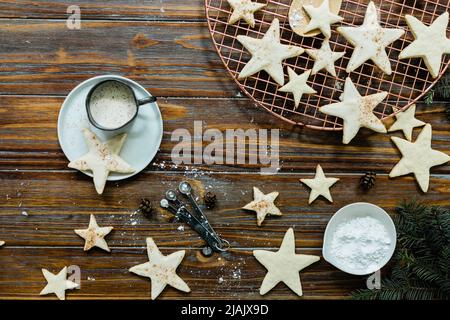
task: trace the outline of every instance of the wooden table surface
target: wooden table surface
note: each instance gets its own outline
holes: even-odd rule
[[[341,145],[341,134],[293,128],[260,109],[240,93],[224,69],[212,45],[205,18],[203,0],[107,1],[79,0],[83,22],[79,31],[66,29],[66,8],[73,1],[2,1],[0,6],[0,239],[7,242],[0,250],[0,299],[55,299],[53,295],[40,297],[39,292],[46,284],[41,272],[42,267],[57,273],[63,266],[78,265],[82,272],[81,290],[68,291],[67,299],[150,299],[150,281],[127,272],[127,268],[146,261],[145,238],[152,236],[164,254],[186,248],[186,257],[177,271],[193,290],[189,295],[167,287],[159,299],[299,299],[282,283],[264,297],[259,296],[258,290],[266,271],[250,254],[254,248],[277,249],[288,227],[294,227],[298,252],[321,255],[323,233],[330,216],[343,205],[358,201],[367,201],[379,205],[391,213],[401,200],[415,198],[437,205],[450,205],[450,164],[433,168],[429,193],[421,193],[412,176],[389,179],[387,174],[400,158],[400,154],[390,141],[390,136],[362,131],[350,145]],[[164,121],[164,135],[160,150],[151,165],[136,177],[117,183],[108,183],[103,196],[96,195],[91,179],[67,167],[68,162],[58,143],[56,128],[58,113],[65,96],[81,81],[102,74],[119,74],[137,81],[158,97]],[[172,166],[170,154],[175,142],[170,141],[171,132],[179,127],[193,130],[194,120],[204,120],[204,128],[232,129],[265,128],[281,128],[280,147],[281,171],[275,176],[261,176],[257,167],[248,165],[191,165],[187,168]],[[170,215],[158,209],[153,219],[148,219],[134,212],[142,196],[158,203],[166,189],[175,187],[184,179],[190,180],[202,195],[207,189],[217,194],[218,206],[206,213],[215,229],[232,243],[232,251],[206,258],[201,255],[202,240],[186,226],[183,232],[177,228],[182,224],[171,222]],[[348,276],[322,260],[301,272],[304,299],[340,299],[348,297],[351,290],[365,287],[365,277]],[[436,102],[432,105],[418,104],[416,117],[433,125],[433,147],[450,154],[450,125],[445,116],[443,103]],[[258,186],[265,192],[280,191],[277,204],[284,214],[281,218],[268,217],[262,227],[256,227],[255,214],[239,209],[252,200],[252,186]],[[107,239],[113,252],[107,253],[97,249],[83,253],[83,241],[72,230],[85,227],[92,212],[102,226],[112,225],[115,229]],[[321,199],[308,206],[309,189],[299,183],[299,178],[312,176],[319,162],[327,174],[342,179],[332,190],[334,204]],[[359,177],[367,170],[377,171],[376,187],[366,194],[358,188]]]

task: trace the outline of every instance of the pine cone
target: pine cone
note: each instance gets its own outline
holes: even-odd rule
[[[213,209],[215,207],[216,201],[216,196],[215,194],[211,192],[207,192],[204,197],[204,202],[207,208],[209,209]]]
[[[139,206],[139,210],[145,215],[143,216],[149,217],[152,215],[153,211],[153,207],[151,201],[145,198],[142,198]]]
[[[374,172],[368,172],[360,178],[360,185],[362,189],[367,190],[372,189],[370,188],[374,187],[376,179],[376,173]]]

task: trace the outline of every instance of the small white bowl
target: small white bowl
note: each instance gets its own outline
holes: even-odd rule
[[[382,208],[369,203],[359,202],[345,206],[337,211],[330,220],[326,228],[324,236],[322,253],[325,260],[337,268],[347,273],[355,275],[364,275],[371,274],[385,266],[391,258],[394,252],[396,245],[396,231],[395,226],[390,216]],[[360,217],[370,217],[378,220],[383,224],[391,240],[391,244],[389,250],[384,258],[377,266],[364,270],[358,270],[350,269],[341,263],[331,252],[331,244],[332,238],[336,230],[337,226],[348,221]]]

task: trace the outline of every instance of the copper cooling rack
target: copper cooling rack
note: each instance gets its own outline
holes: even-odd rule
[[[226,68],[243,92],[250,97],[259,105],[275,115],[292,124],[324,130],[338,130],[343,128],[339,118],[323,114],[317,109],[321,106],[339,101],[345,79],[348,75],[345,70],[353,50],[352,46],[336,32],[336,25],[334,25],[330,44],[332,51],[346,51],[346,56],[336,62],[337,78],[323,71],[308,79],[318,94],[304,96],[299,107],[295,111],[292,95],[277,91],[278,85],[263,71],[243,80],[238,80],[237,76],[251,56],[235,38],[239,35],[246,35],[260,39],[267,30],[274,18],[278,18],[280,22],[281,42],[306,48],[320,48],[323,39],[322,35],[311,37],[302,37],[294,33],[290,27],[288,17],[291,0],[252,0],[262,3],[267,3],[266,7],[255,13],[256,24],[254,30],[242,21],[232,26],[227,23],[231,10],[227,0],[205,0],[207,19],[211,35],[217,51]],[[436,80],[431,77],[422,59],[398,60],[399,53],[415,39],[404,21],[404,15],[409,14],[428,24],[450,8],[450,0],[374,0],[380,12],[380,22],[383,27],[392,28],[403,28],[408,32],[386,49],[392,64],[393,73],[388,76],[384,74],[371,62],[367,62],[349,75],[362,95],[367,95],[386,90],[389,94],[385,102],[379,105],[375,112],[382,120],[398,112],[393,107],[404,110],[417,101],[442,77],[450,62],[450,56],[445,56],[440,75]],[[362,25],[369,0],[344,0],[339,14],[344,18],[342,25]],[[283,64],[292,68],[298,73],[313,68],[314,62],[306,53],[298,57],[286,60]]]

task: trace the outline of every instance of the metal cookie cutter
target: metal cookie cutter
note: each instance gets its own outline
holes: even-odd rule
[[[192,187],[188,182],[184,181],[179,184],[178,190],[188,201],[192,210],[189,210],[187,205],[177,197],[177,193],[173,190],[168,190],[165,195],[165,198],[161,200],[160,205],[169,211],[178,219],[189,225],[192,229],[198,233],[202,239],[209,245],[203,249],[203,253],[207,256],[211,254],[213,251],[220,252],[224,252],[228,250],[230,246],[229,242],[219,236],[211,226],[202,210],[196,201],[192,193]]]

